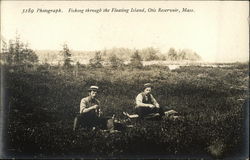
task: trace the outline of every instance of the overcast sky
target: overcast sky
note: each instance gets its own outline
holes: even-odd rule
[[[71,50],[98,50],[106,48],[118,47],[135,48],[155,47],[159,49],[164,53],[171,47],[178,49],[183,49],[188,48],[194,50],[206,61],[244,61],[248,60],[249,54],[249,30],[248,32],[249,22],[248,16],[249,8],[249,2],[245,1],[241,2],[231,1],[212,1],[214,2],[198,1],[189,2],[183,1],[155,1],[123,1],[119,2],[111,1],[37,1],[1,1],[1,35],[7,40],[14,38],[17,30],[23,41],[29,43],[31,48],[35,50],[42,49],[61,50],[63,42],[67,42]],[[69,8],[78,9],[95,8],[93,9],[116,8],[145,8],[146,12],[150,8],[154,8],[158,11],[158,8],[178,9],[182,12],[182,8],[189,8],[194,10],[194,12],[188,13],[179,12],[175,13],[165,13],[155,12],[137,13],[133,12],[127,13],[68,13]],[[56,14],[37,13],[37,8],[46,9],[55,9],[60,8],[64,12]],[[22,10],[29,8],[34,9],[34,14],[22,14]]]

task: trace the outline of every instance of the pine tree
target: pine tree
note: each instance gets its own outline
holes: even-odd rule
[[[140,55],[139,54],[138,50],[137,49],[131,57],[130,61],[130,65],[135,68],[141,68],[143,66],[142,61],[142,59]]]
[[[98,50],[96,53],[95,51],[95,55],[94,58],[90,59],[89,62],[90,66],[96,68],[100,68],[104,66],[102,64],[103,60],[101,54],[100,50],[99,52]]]
[[[25,46],[23,42],[21,42],[20,37],[21,36],[17,35],[14,41],[12,40],[9,41],[9,44],[6,50],[3,54],[4,58],[3,58],[6,64],[13,65],[24,65],[22,64],[28,65],[33,64],[38,62],[38,57],[33,50],[29,48],[27,44]]]
[[[65,43],[63,46],[63,50],[61,52],[63,55],[63,67],[66,67],[64,68],[69,69],[71,66],[71,61],[72,63],[71,57],[71,53],[69,49],[67,44]]]
[[[113,54],[108,58],[110,59],[108,59],[112,68],[117,68],[123,66],[123,60],[119,58],[114,54]]]
[[[168,52],[168,58],[169,60],[173,60],[174,61],[178,59],[178,55],[176,50],[174,48],[170,48]]]

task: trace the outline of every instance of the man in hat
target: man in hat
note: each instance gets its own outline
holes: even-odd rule
[[[151,93],[152,89],[152,85],[150,83],[146,83],[145,85],[144,83],[143,91],[137,95],[136,100],[135,112],[140,116],[138,117],[144,118],[152,116],[157,115],[161,117],[161,116],[165,115],[163,109],[161,108],[156,100]]]
[[[98,99],[96,98],[98,89],[99,89],[98,86],[90,86],[90,88],[88,90],[89,96],[86,97],[81,100],[80,105],[80,114],[75,118],[74,122],[74,126],[73,130],[75,131],[79,126],[79,122],[83,127],[87,128],[100,127],[101,129],[104,125],[105,127],[105,122],[101,117],[101,111],[99,105],[100,103]]]
[[[97,93],[98,88],[99,90],[98,86],[90,86],[89,90],[88,88],[89,96],[82,99],[80,105],[80,112],[81,114],[86,113],[95,114],[93,115],[98,115],[99,109],[99,105],[100,103],[98,99],[96,99]]]
[[[156,119],[162,118],[162,116],[166,116],[170,118],[176,119],[180,117],[175,115],[179,113],[172,109],[164,112],[164,110],[169,109],[171,108],[167,107],[161,107],[151,93],[152,89],[152,85],[149,83],[145,83],[147,84],[144,84],[142,92],[137,95],[136,99],[136,103],[135,110],[136,114],[131,115],[126,112],[123,112],[124,115],[131,119],[140,118],[153,119],[157,118]]]

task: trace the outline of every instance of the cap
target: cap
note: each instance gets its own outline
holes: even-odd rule
[[[146,83],[145,85],[144,83],[143,89],[147,88],[148,87],[152,87],[152,84],[150,83]]]
[[[91,87],[87,90],[90,91],[96,91],[100,88],[97,86],[89,86]]]

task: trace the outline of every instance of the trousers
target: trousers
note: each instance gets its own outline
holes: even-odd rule
[[[135,113],[139,115],[139,117],[144,118],[151,114],[155,113],[159,113],[161,117],[164,116],[164,111],[162,107],[158,108],[154,107],[155,108],[145,107],[139,107],[141,106],[135,108]]]
[[[75,130],[79,128],[93,129],[91,128],[96,127],[97,127],[101,129],[106,129],[107,125],[106,127],[107,122],[107,118],[100,116],[102,117],[98,117],[96,114],[86,113],[80,113],[82,114],[78,114],[75,118],[74,123],[74,130]]]

